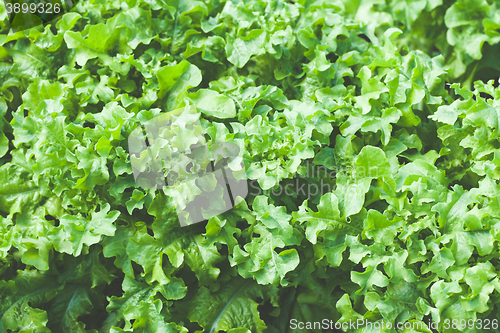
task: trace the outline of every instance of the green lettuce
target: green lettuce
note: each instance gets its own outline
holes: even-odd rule
[[[95,0],[78,2],[71,11],[46,25],[11,33],[5,7],[0,3],[0,308],[0,332],[214,332],[243,333],[324,332],[326,327],[299,328],[304,323],[328,323],[328,329],[350,332],[371,332],[370,328],[345,326],[349,322],[393,323],[385,332],[396,332],[395,323],[421,325],[411,332],[480,332],[469,323],[490,320],[494,332],[499,309],[500,174],[498,53],[500,16],[495,0],[300,0],[296,1],[244,0]],[[229,143],[240,149],[249,195],[231,209],[194,225],[181,227],[176,212],[178,199],[197,195],[185,187],[176,198],[171,191],[135,182],[128,137],[145,123],[172,110],[191,108],[191,121],[199,120],[196,133],[185,130],[186,122],[175,131],[162,133],[164,141],[181,132],[172,144],[178,149],[186,142]],[[466,328],[451,327],[454,320],[467,321]],[[152,151],[163,157],[161,139]],[[174,166],[179,172],[188,162]]]

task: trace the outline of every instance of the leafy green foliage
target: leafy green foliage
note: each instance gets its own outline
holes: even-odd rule
[[[46,26],[9,34],[5,9],[0,3],[0,312],[0,332],[185,332],[272,333],[295,332],[290,322],[346,322],[360,320],[423,324],[422,332],[456,332],[443,326],[447,319],[498,319],[500,293],[499,268],[500,215],[499,90],[500,10],[493,0],[277,0],[214,1],[210,0],[95,0],[78,2],[73,10]],[[160,158],[167,139],[179,146],[200,141],[232,143],[241,149],[250,195],[232,209],[195,225],[180,227],[174,198],[168,190],[146,189],[135,183],[127,139],[140,125],[171,110],[191,107],[190,122],[201,120],[195,136],[184,129],[189,123],[181,119],[175,132],[164,132],[152,150]],[[439,323],[437,328],[425,327],[432,321]],[[184,197],[196,194],[183,190]]]

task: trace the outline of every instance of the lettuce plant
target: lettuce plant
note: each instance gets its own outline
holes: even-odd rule
[[[193,332],[264,333],[342,331],[351,332],[481,332],[484,328],[498,332],[499,301],[500,182],[498,57],[500,12],[494,0],[227,0],[93,0],[77,2],[72,10],[46,25],[12,33],[4,5],[0,9],[0,332]],[[193,107],[199,116],[202,135],[208,143],[224,142],[241,148],[250,194],[230,210],[193,225],[181,227],[176,212],[176,199],[163,189],[144,189],[134,181],[128,144],[130,134],[147,121],[181,107]]]

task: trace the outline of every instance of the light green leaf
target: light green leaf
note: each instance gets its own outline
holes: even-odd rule
[[[218,93],[216,91],[208,89],[201,89],[194,93],[188,95],[190,99],[194,104],[203,114],[217,118],[222,119],[232,118],[236,116],[236,112],[234,102],[231,98]]]

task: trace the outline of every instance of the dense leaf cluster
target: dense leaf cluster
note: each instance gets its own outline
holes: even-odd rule
[[[180,332],[277,333],[299,331],[290,328],[291,318],[300,322],[366,320],[373,322],[440,323],[439,332],[459,331],[445,328],[446,319],[498,319],[500,296],[500,213],[499,90],[500,10],[495,0],[220,0],[83,0],[53,24],[9,34],[5,7],[0,6],[0,332]],[[251,194],[233,209],[201,223],[180,228],[173,199],[165,190],[146,190],[135,183],[126,139],[139,125],[163,113],[185,106],[195,106],[208,142],[232,142],[242,149]]]

